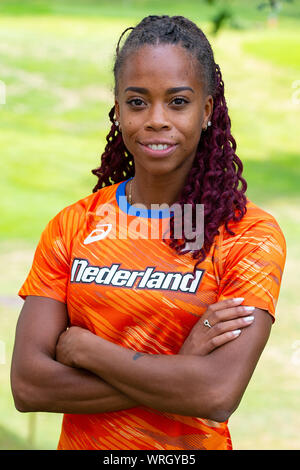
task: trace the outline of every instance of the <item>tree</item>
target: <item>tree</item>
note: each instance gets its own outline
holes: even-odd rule
[[[215,35],[219,32],[224,25],[229,22],[233,25],[237,26],[237,19],[234,14],[234,1],[227,0],[223,0],[221,3],[217,0],[204,0],[210,5],[216,7],[216,11],[214,15],[211,19],[212,23],[212,29],[211,33]],[[292,3],[294,0],[266,0],[255,7],[259,10],[270,9],[269,19],[269,23],[276,24],[278,20],[278,16],[283,7],[283,3]]]

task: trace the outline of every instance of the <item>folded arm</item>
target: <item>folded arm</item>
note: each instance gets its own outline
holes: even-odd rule
[[[239,337],[233,339],[232,332],[237,326],[242,327],[243,318],[238,318],[237,313],[231,314],[232,321],[216,321],[211,331],[204,326],[201,318],[190,333],[179,354],[175,355],[151,355],[138,353],[111,343],[81,328],[72,327],[67,330],[67,313],[65,304],[51,299],[28,296],[18,321],[11,373],[12,390],[17,409],[21,411],[41,411],[71,413],[97,413],[120,410],[140,405],[144,405],[162,411],[185,415],[198,416],[219,421],[225,421],[238,405],[269,335],[271,324],[271,316],[259,308],[254,311],[255,320],[251,326],[243,329]],[[210,312],[211,306],[206,313],[211,321],[217,313]]]
[[[28,296],[21,312],[17,327],[11,372],[11,384],[16,408],[20,411],[40,411],[70,413],[98,413],[128,408],[136,406],[133,400],[89,371],[70,367],[61,363],[56,360],[56,344],[61,333],[67,328],[68,320],[66,305],[55,300],[42,297]]]
[[[268,338],[272,322],[271,317],[265,310],[255,309],[253,313],[255,320],[249,327],[243,329],[238,337],[232,341],[227,341],[219,346],[213,345],[211,353],[195,354],[196,349],[193,345],[193,341],[212,334],[213,328],[219,329],[222,334],[222,324],[217,324],[209,331],[200,319],[198,327],[189,336],[190,346],[185,349],[183,354],[171,355],[155,355],[138,353],[107,341],[81,328],[73,327],[63,334],[58,344],[58,355],[59,359],[74,367],[84,368],[99,376],[136,402],[161,411],[211,419],[217,421],[225,421],[237,407],[241,399]],[[212,337],[215,344],[222,335]]]

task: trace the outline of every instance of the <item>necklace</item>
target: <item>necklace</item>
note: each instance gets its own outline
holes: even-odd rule
[[[132,204],[132,178],[129,183],[129,190],[128,201],[131,206]]]

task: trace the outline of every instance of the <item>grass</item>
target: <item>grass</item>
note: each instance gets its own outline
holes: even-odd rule
[[[245,41],[243,45],[244,51],[273,64],[284,67],[288,69],[292,68],[299,70],[300,68],[300,39],[298,35],[294,35],[286,32],[287,33],[279,35],[274,33],[264,38],[258,38],[249,42]]]
[[[270,339],[239,408],[230,420],[234,447],[241,449],[299,449],[298,431],[300,422],[296,412],[299,407],[299,366],[292,360],[299,329],[298,269],[300,257],[299,239],[300,233],[299,146],[296,139],[299,127],[299,105],[293,98],[293,83],[300,79],[298,30],[300,17],[297,5],[287,4],[282,11],[277,29],[266,28],[266,12],[261,14],[246,1],[235,2],[240,29],[226,28],[216,37],[209,34],[212,9],[204,2],[173,2],[138,0],[114,2],[78,1],[28,1],[18,2],[5,0],[0,3],[0,79],[6,84],[6,105],[0,105],[1,134],[0,139],[2,159],[0,182],[0,261],[2,268],[0,287],[0,338],[5,347],[5,363],[0,364],[0,449],[56,448],[62,416],[53,414],[19,414],[14,408],[9,385],[9,374],[15,327],[21,304],[16,294],[30,267],[34,249],[43,228],[50,218],[67,205],[90,193],[95,182],[90,170],[98,165],[109,125],[107,114],[112,104],[112,61],[117,40],[122,31],[149,13],[183,13],[196,20],[210,39],[223,75],[233,134],[238,144],[237,152],[243,162],[249,197],[257,204],[274,215],[283,229],[288,244],[288,255],[275,322]]]

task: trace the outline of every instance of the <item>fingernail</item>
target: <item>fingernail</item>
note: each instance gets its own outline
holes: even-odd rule
[[[243,298],[234,298],[233,301],[237,303],[241,302],[245,299]]]
[[[250,306],[245,306],[244,309],[246,312],[252,312],[255,308],[256,307]]]
[[[246,316],[248,317],[244,317],[244,321],[247,322],[252,322],[254,320],[254,316]]]
[[[241,330],[237,329],[239,330],[235,330],[231,333],[235,336],[238,336],[241,332]]]

